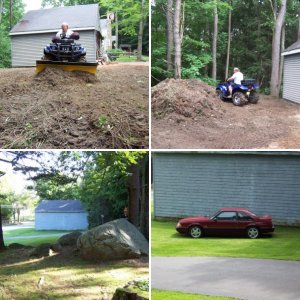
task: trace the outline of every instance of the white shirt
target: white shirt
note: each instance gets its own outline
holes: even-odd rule
[[[67,38],[69,38],[73,33],[73,31],[69,29],[68,29],[66,33],[65,33]],[[63,30],[61,29],[57,32],[56,37],[61,38],[61,34],[63,33]]]
[[[241,84],[241,80],[242,81],[244,77],[243,78],[243,73],[242,73],[238,71],[239,72],[235,72],[232,77],[234,81],[235,84]]]

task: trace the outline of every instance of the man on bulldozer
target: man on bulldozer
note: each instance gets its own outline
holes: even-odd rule
[[[57,32],[56,36],[53,37],[52,40],[53,43],[57,43],[60,39],[65,39],[63,38],[78,40],[79,38],[79,33],[77,32],[73,32],[73,31],[69,29],[69,26],[67,22],[63,22],[61,26],[61,29]]]

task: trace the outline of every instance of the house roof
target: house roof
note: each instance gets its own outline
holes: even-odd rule
[[[299,40],[284,50],[282,54],[283,56],[293,54],[300,53],[300,39],[297,39]]]
[[[51,213],[55,212],[60,213],[64,213],[68,212],[73,213],[86,212],[80,200],[42,200],[42,202],[36,207],[35,212],[38,213],[42,213],[51,212]]]
[[[74,30],[93,29],[100,30],[99,11],[98,4],[92,4],[88,5],[80,5],[61,7],[57,7],[48,9],[32,10],[27,12],[23,17],[13,28],[10,32],[10,35],[24,34],[33,33],[54,32],[59,30],[61,26],[62,22],[68,22],[70,29]]]

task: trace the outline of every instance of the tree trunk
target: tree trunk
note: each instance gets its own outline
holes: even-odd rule
[[[231,37],[231,24],[232,14],[231,7],[229,11],[228,22],[228,38],[227,49],[226,66],[225,77],[225,81],[228,77],[229,67],[230,55]],[[232,8],[232,0],[229,0],[229,4]]]
[[[283,73],[283,69],[284,57],[282,56],[280,56],[280,60],[279,75],[279,91],[280,93],[281,82],[282,84]],[[283,25],[281,37],[281,54],[284,51],[285,47],[285,26]]]
[[[129,214],[128,219],[131,223],[137,227],[141,226],[140,225],[139,223],[140,207],[140,191],[139,166],[137,165],[132,165],[129,170],[131,174],[131,176],[129,176],[128,182],[129,202]]]
[[[148,156],[142,159],[139,165],[141,166],[141,195],[140,216],[140,223],[141,231],[148,241],[149,237],[149,194],[148,190],[149,182],[149,161]]]
[[[217,45],[218,27],[218,13],[217,4],[217,0],[214,0],[214,28],[213,37],[212,56],[212,77],[215,81],[216,80],[217,64],[216,58],[217,52]]]
[[[298,40],[300,40],[300,7],[299,5],[298,14],[298,20],[299,18],[298,27]]]
[[[2,17],[3,3],[3,0],[0,0],[0,23],[1,25]]]
[[[10,31],[12,29],[12,25],[13,13],[13,5],[12,0],[10,0]]]
[[[2,219],[1,204],[0,206],[0,251],[5,249],[4,239],[3,235],[2,224]]]
[[[143,37],[144,21],[144,0],[141,0],[141,19],[139,23],[138,43],[138,47],[137,52],[138,50],[137,59],[138,61],[142,61],[142,41]]]
[[[173,53],[174,49],[174,18],[173,7],[174,3],[173,0],[168,0],[167,7],[167,11],[166,15],[167,21],[167,69],[168,71],[172,71],[174,68],[174,60],[173,62],[174,57]]]
[[[272,51],[272,63],[271,78],[270,87],[271,91],[271,95],[277,97],[279,96],[280,88],[279,84],[280,74],[280,61],[281,39],[281,34],[284,22],[286,11],[286,4],[287,0],[282,0],[282,2],[280,10],[275,23],[275,28],[273,36]]]
[[[116,11],[115,16],[115,32],[116,36],[115,45],[115,49],[118,49],[119,46],[118,41],[118,15]]]
[[[181,79],[181,45],[180,28],[181,8],[181,0],[176,0],[175,6],[174,21],[174,36],[175,56],[175,79]]]

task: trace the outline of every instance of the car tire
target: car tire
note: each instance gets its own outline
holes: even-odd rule
[[[260,232],[258,228],[256,227],[251,227],[247,228],[247,236],[252,239],[255,239],[259,237],[260,236]]]
[[[244,105],[247,101],[245,95],[241,92],[238,92],[234,93],[232,97],[232,101],[235,106],[240,106]]]
[[[198,226],[193,226],[189,229],[189,233],[192,238],[200,238],[202,236],[203,232],[202,228]]]

